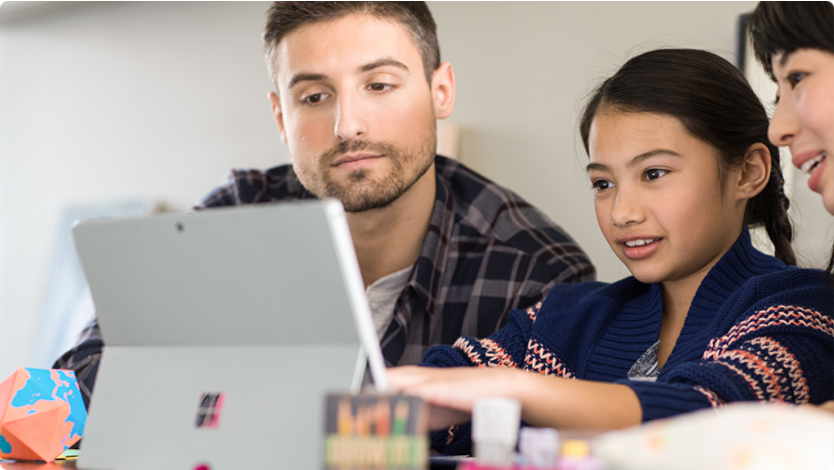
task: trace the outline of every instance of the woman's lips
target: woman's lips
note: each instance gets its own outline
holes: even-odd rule
[[[821,149],[820,148],[802,151],[798,151],[798,149],[791,148],[792,160],[793,165],[797,168],[803,171],[807,171],[803,167],[810,161],[826,153],[825,150]]]
[[[811,175],[808,181],[808,185],[811,190],[817,192],[820,184],[825,167],[827,163],[827,158],[824,156],[820,162],[815,164],[813,167],[809,169]]]
[[[794,165],[804,173],[810,175],[808,182],[809,188],[814,191],[817,191],[823,170],[827,162],[827,151],[817,149],[801,152],[793,155],[792,161]]]

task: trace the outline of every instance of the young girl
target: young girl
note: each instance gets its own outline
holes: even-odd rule
[[[767,114],[742,75],[733,65],[710,53],[696,50],[657,50],[633,58],[595,91],[581,119],[581,136],[591,159],[588,168],[599,226],[612,249],[634,275],[614,284],[590,283],[556,286],[542,303],[526,311],[513,311],[503,329],[488,339],[460,338],[454,345],[431,348],[424,357],[426,367],[392,368],[390,378],[395,390],[421,396],[434,405],[429,426],[447,431],[434,435],[433,446],[445,453],[469,452],[468,421],[474,400],[492,396],[514,397],[522,403],[522,420],[537,427],[613,429],[736,401],[776,401],[817,404],[834,397],[834,325],[831,287],[825,272],[796,268],[790,243],[792,235],[776,149],[767,141]],[[763,224],[775,247],[776,257],[766,256],[752,247],[747,225]]]

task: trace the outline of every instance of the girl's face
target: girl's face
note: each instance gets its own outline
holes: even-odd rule
[[[717,155],[713,147],[689,134],[677,118],[651,113],[623,113],[608,109],[598,114],[592,124],[589,139],[590,162],[588,171],[595,195],[595,209],[600,228],[611,248],[637,279],[645,283],[679,281],[701,282],[709,270],[732,245],[741,233],[746,202],[732,196],[728,185],[734,178],[734,170],[728,171],[725,187],[720,182]]]
[[[834,214],[834,164],[827,159],[834,151],[834,53],[816,49],[800,49],[788,55],[781,54],[773,56],[772,65],[777,81],[777,104],[769,129],[769,139],[776,145],[789,147],[794,165],[810,175],[808,182],[810,189],[821,194],[825,208],[829,213]]]

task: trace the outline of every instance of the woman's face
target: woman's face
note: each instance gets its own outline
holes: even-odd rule
[[[732,245],[742,231],[745,202],[733,197],[729,184],[733,179],[733,170],[729,171],[722,188],[715,149],[710,145],[690,135],[677,118],[649,113],[624,113],[604,110],[593,119],[589,139],[590,162],[588,172],[595,195],[595,209],[600,228],[611,248],[637,279],[646,283],[678,281],[700,283],[711,268]]]
[[[810,189],[822,195],[824,207],[834,216],[834,163],[827,161],[834,150],[834,53],[816,49],[800,49],[786,55],[773,55],[772,66],[777,82],[777,105],[769,129],[769,137],[772,143],[779,146],[788,146],[791,152],[793,164],[809,175],[808,185]]]

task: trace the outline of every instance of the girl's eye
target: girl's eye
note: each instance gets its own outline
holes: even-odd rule
[[[670,171],[666,170],[653,168],[651,169],[646,170],[645,174],[645,178],[648,180],[655,180],[668,173]]]
[[[608,189],[614,186],[612,182],[602,179],[597,180],[592,182],[592,187],[595,191],[600,192]]]

